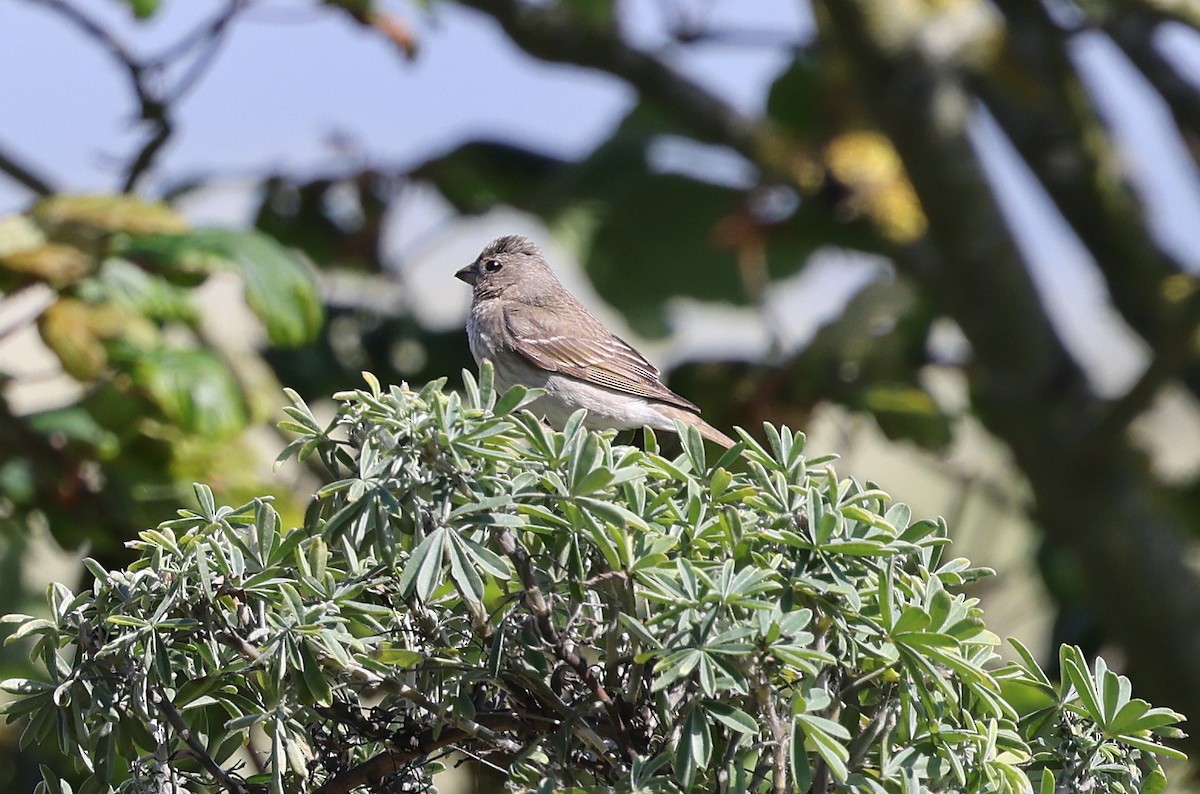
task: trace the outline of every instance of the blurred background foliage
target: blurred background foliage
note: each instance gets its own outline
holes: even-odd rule
[[[228,503],[271,492],[285,518],[295,520],[321,471],[271,473],[281,384],[315,400],[356,383],[364,368],[389,381],[421,382],[472,365],[462,328],[421,303],[432,294],[452,294],[458,259],[414,272],[390,240],[396,217],[414,201],[437,204],[445,219],[428,234],[473,250],[513,225],[540,234],[570,281],[662,362],[671,386],[699,404],[714,425],[757,428],[764,419],[808,430],[901,497],[949,515],[977,563],[1001,568],[984,601],[1031,644],[1111,645],[1149,700],[1200,714],[1200,580],[1193,564],[1200,513],[1196,264],[1164,235],[1153,184],[1137,172],[1138,141],[1127,140],[1082,52],[1099,41],[1135,70],[1185,149],[1176,167],[1195,181],[1200,93],[1178,48],[1200,49],[1200,10],[1168,0],[795,0],[809,24],[798,39],[712,15],[718,0],[659,2],[660,41],[652,48],[629,34],[632,3],[500,0],[303,0],[212,0],[208,18],[152,56],[128,44],[173,5],[165,0],[72,0],[38,0],[40,12],[81,34],[125,80],[141,139],[115,165],[109,190],[87,194],[0,145],[0,176],[27,193],[26,207],[0,220],[0,566],[13,582],[40,583],[49,547],[122,564],[124,540],[172,515],[200,479]],[[246,18],[279,5],[340,19],[395,51],[397,70],[424,57],[426,22],[454,6],[487,14],[543,70],[565,63],[618,78],[633,97],[622,120],[578,158],[497,131],[443,142],[413,162],[388,163],[347,156],[319,172],[262,163],[240,186],[254,201],[247,227],[195,225],[184,209],[219,186],[218,178],[156,179],[164,149],[183,132],[178,110]],[[1092,364],[1116,353],[1080,348],[1060,308],[1076,299],[1058,281],[1012,210],[1011,173],[1019,172],[1082,254],[1108,323],[1136,341],[1132,374],[1114,388]],[[710,46],[771,49],[786,63],[755,102],[734,104],[688,70],[691,54]],[[29,343],[53,354],[53,372],[31,372],[20,364]],[[0,612],[16,611],[29,596],[25,588],[4,588]],[[0,765],[28,781],[28,768],[10,754]],[[752,344],[731,343],[749,322],[757,331]],[[1005,172],[994,167],[997,148],[1009,153]],[[799,335],[794,317],[817,318]],[[417,289],[416,278],[446,279]]]

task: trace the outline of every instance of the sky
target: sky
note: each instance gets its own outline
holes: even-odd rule
[[[178,133],[166,149],[150,189],[197,176],[215,176],[224,187],[186,205],[196,222],[245,223],[252,203],[251,177],[270,169],[299,172],[353,164],[409,165],[476,136],[512,139],[563,157],[580,157],[601,141],[631,106],[635,95],[621,81],[594,71],[536,61],[516,48],[489,17],[450,3],[434,3],[432,13],[402,1],[382,4],[413,27],[420,45],[418,57],[406,62],[389,42],[306,0],[263,0],[237,24],[211,69],[180,107]],[[142,140],[124,76],[107,55],[35,0],[0,2],[0,150],[19,156],[65,191],[113,190],[120,182],[118,166]],[[986,113],[979,113],[973,133],[990,178],[1065,341],[1104,391],[1119,392],[1137,376],[1145,356],[1141,344],[1109,311],[1106,291],[1084,251]],[[1082,36],[1072,52],[1119,144],[1120,155],[1151,211],[1157,237],[1200,270],[1200,180],[1162,105],[1111,43],[1099,36]],[[770,332],[801,343],[879,264],[827,253],[794,281],[779,287],[768,320],[730,311],[720,315],[734,347],[751,349],[765,345]],[[632,43],[651,50],[664,47],[667,13],[680,13],[697,24],[759,32],[786,43],[806,39],[813,25],[805,3],[794,0],[626,0],[619,5],[623,27]],[[449,213],[429,191],[418,195],[388,244],[396,256],[413,259],[408,278],[437,324],[459,323],[466,296],[438,303],[444,287],[428,273],[473,257],[492,222],[470,222],[481,228],[413,250]],[[665,54],[678,67],[748,113],[761,111],[768,85],[790,58],[787,49],[709,45]],[[135,22],[122,0],[74,0],[139,54],[157,52],[221,6],[210,0],[163,0],[161,12],[149,22]],[[672,356],[711,349],[712,312],[683,304],[677,314],[688,333],[678,335]],[[1188,77],[1200,81],[1200,43],[1192,32],[1176,27],[1162,36],[1162,47]],[[0,176],[0,214],[23,208],[31,197]],[[531,221],[502,214],[502,223],[530,233],[539,231]],[[570,257],[550,243],[552,255]]]
[[[538,62],[514,46],[488,16],[450,3],[436,3],[428,14],[407,3],[384,4],[415,28],[421,47],[418,57],[407,63],[388,41],[364,31],[342,16],[298,0],[269,0],[243,17],[210,71],[182,106],[179,130],[162,163],[167,180],[203,173],[235,176],[273,167],[293,169],[326,165],[334,154],[328,142],[333,134],[345,135],[367,158],[388,163],[411,163],[464,139],[484,134],[526,142],[560,156],[573,157],[587,153],[630,107],[634,95],[621,81],[594,71]],[[0,96],[10,123],[0,133],[0,144],[34,162],[60,182],[91,190],[112,187],[118,180],[111,162],[135,148],[140,134],[130,121],[134,108],[122,74],[109,57],[51,11],[30,0],[10,0],[0,7]],[[710,46],[704,53],[679,64],[745,110],[760,110],[765,87],[786,61],[786,52]],[[137,24],[119,0],[75,0],[108,26],[135,52],[154,54],[220,6],[207,0],[165,0],[157,17]],[[718,25],[735,16],[739,25],[799,39],[808,23],[792,0],[758,0],[744,4],[723,0],[701,17]],[[651,47],[662,42],[661,5],[653,0],[623,3],[622,16],[634,42]],[[0,185],[0,210],[19,205],[22,195]]]

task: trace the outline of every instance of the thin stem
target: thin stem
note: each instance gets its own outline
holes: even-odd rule
[[[152,696],[158,708],[178,735],[187,745],[192,755],[205,769],[220,786],[231,794],[246,794],[249,790],[245,783],[232,777],[217,763],[196,738],[174,705],[162,690],[156,688]]]
[[[503,530],[498,535],[499,546],[512,561],[523,586],[525,603],[534,615],[539,632],[546,643],[552,648],[559,659],[573,670],[605,710],[612,724],[622,751],[630,757],[636,754],[631,743],[626,722],[618,706],[585,660],[581,658],[575,650],[573,643],[561,636],[553,622],[553,612],[536,581],[528,554],[509,530]]]
[[[17,159],[12,155],[0,150],[0,171],[8,175],[14,181],[40,196],[45,196],[55,193],[55,189],[48,179],[39,174],[30,167]]]

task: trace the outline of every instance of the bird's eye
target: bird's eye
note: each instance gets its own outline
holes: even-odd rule
[[[485,269],[489,272],[493,272],[497,271],[502,268],[502,263],[497,259],[488,259],[484,264]]]

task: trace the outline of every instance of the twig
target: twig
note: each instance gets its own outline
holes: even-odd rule
[[[461,729],[435,726],[412,737],[407,747],[399,747],[381,753],[327,781],[316,790],[313,794],[346,794],[360,787],[374,784],[406,765],[439,749],[458,745],[469,739],[470,735]],[[509,713],[478,715],[478,720],[493,731],[517,730],[522,727],[532,727],[537,731],[537,726],[529,726],[514,715]]]
[[[810,42],[780,31],[745,29],[717,29],[690,27],[686,25],[679,25],[670,31],[672,38],[682,44],[712,44],[735,47],[782,49],[797,51],[804,49]]]
[[[40,5],[59,14],[104,48],[128,75],[128,80],[139,106],[139,119],[151,125],[152,130],[124,169],[121,192],[132,192],[142,177],[148,172],[175,130],[172,115],[177,102],[194,87],[211,64],[231,22],[249,4],[250,0],[230,0],[224,10],[205,25],[189,34],[153,59],[141,60],[99,22],[65,0],[40,0]],[[183,57],[198,45],[202,50],[170,89],[155,88],[147,77],[167,69],[171,61]]]
[[[206,23],[191,30],[178,40],[146,60],[148,66],[163,67],[181,59],[198,46],[205,45],[220,33],[233,19],[239,13],[249,7],[253,0],[227,0],[226,7],[215,13]]]
[[[134,158],[126,170],[125,177],[122,183],[121,192],[126,193],[132,192],[138,182],[148,171],[162,148],[168,141],[173,131],[173,125],[168,116],[166,106],[159,106],[153,113],[149,119],[155,123],[157,128],[138,151]]]
[[[554,624],[552,611],[535,579],[528,554],[518,542],[512,532],[506,529],[498,533],[498,541],[502,550],[512,561],[524,588],[524,601],[534,616],[542,638],[554,651],[557,657],[571,668],[591,692],[595,700],[601,703],[613,726],[618,742],[623,752],[632,757],[636,753],[629,736],[628,727],[619,707],[596,677],[587,662],[578,655],[572,643],[561,636]]]
[[[779,717],[765,672],[760,669],[758,682],[756,686],[756,699],[766,718],[767,725],[772,735],[771,769],[773,794],[785,794],[788,790],[788,743],[791,737],[788,725]]]
[[[475,720],[460,716],[448,716],[445,710],[419,690],[411,686],[377,674],[360,665],[343,666],[331,664],[334,669],[342,670],[353,678],[371,689],[397,695],[427,712],[439,722],[448,723],[466,735],[486,742],[502,750],[515,753],[520,751],[521,747],[511,740],[504,738],[488,727]]]
[[[871,719],[849,746],[847,766],[851,771],[856,771],[863,764],[872,745],[879,737],[884,735],[891,730],[895,722],[897,715],[894,701],[889,698],[885,698],[875,705]]]
[[[220,786],[231,794],[247,794],[250,788],[243,782],[229,775],[211,756],[193,735],[191,730],[165,693],[159,688],[154,689],[152,696],[160,711],[179,736],[187,745],[192,755],[209,773]]]
[[[48,180],[34,171],[28,166],[16,159],[10,154],[0,151],[0,170],[18,183],[40,196],[50,195],[56,191]]]
[[[229,0],[227,7],[211,21],[190,38],[190,42],[181,42],[176,51],[182,53],[197,45],[201,45],[201,51],[173,86],[166,101],[170,104],[177,103],[196,85],[212,63],[224,40],[226,31],[237,15],[248,7],[250,0]]]

